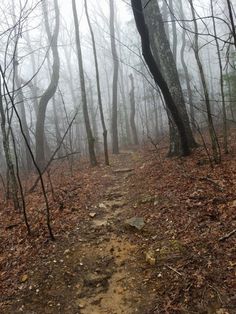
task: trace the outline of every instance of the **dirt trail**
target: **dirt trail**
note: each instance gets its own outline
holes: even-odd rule
[[[121,169],[132,167],[134,163],[134,156],[132,152],[127,152],[119,155],[110,173],[112,184],[105,192],[100,202],[89,209],[88,220],[78,227],[77,238],[69,239],[67,243],[57,243],[58,248],[55,256],[46,258],[42,265],[36,267],[29,273],[28,291],[10,304],[5,313],[22,313],[29,314],[54,313],[109,314],[123,314],[143,313],[151,293],[142,289],[143,274],[141,273],[142,265],[137,265],[140,258],[140,251],[131,236],[136,232],[128,228],[125,222],[130,210],[129,205],[129,192],[127,188],[127,178],[134,175],[132,171],[125,171]]]

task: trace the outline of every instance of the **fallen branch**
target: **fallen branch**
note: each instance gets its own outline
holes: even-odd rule
[[[118,169],[112,171],[115,173],[123,173],[130,172],[134,171],[134,168],[126,168],[122,169]]]
[[[221,192],[225,191],[224,190],[217,182],[210,178],[206,176],[207,177],[200,177],[199,180],[203,181],[207,181],[211,183],[215,188]]]
[[[234,230],[230,232],[223,236],[224,237],[219,238],[219,241],[224,241],[232,236],[236,233],[236,229],[234,229]]]

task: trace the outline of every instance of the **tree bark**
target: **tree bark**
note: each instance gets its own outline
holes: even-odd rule
[[[37,117],[36,130],[36,162],[40,169],[43,169],[46,161],[45,154],[45,141],[44,134],[45,118],[47,106],[49,102],[54,95],[57,89],[59,80],[60,62],[57,44],[58,37],[59,31],[60,18],[60,14],[57,0],[54,0],[55,14],[55,25],[53,35],[51,33],[48,18],[48,14],[45,1],[42,3],[43,7],[43,11],[46,31],[49,43],[51,47],[53,58],[53,62],[51,80],[46,90],[40,99]]]
[[[150,1],[144,10],[145,23],[146,22],[149,31],[150,39],[150,43],[156,63],[160,65],[160,70],[164,79],[166,82],[182,121],[183,121],[185,128],[189,146],[191,148],[195,148],[197,145],[194,139],[193,134],[191,129],[187,112],[177,69],[176,64],[174,61],[173,53],[171,52],[170,45],[165,32],[164,25],[159,6],[157,1]],[[169,155],[177,155],[180,153],[178,150],[180,146],[181,148],[179,135],[176,129],[177,125],[171,123],[171,127],[176,128],[171,131],[170,135],[176,133],[174,137],[170,136],[171,144],[170,148]],[[172,117],[172,121],[174,122],[174,117]],[[142,0],[144,5],[145,1]]]
[[[95,153],[95,149],[94,145],[95,141],[93,135],[90,123],[89,115],[88,111],[87,100],[85,84],[84,72],[83,65],[82,52],[81,48],[80,39],[79,25],[76,6],[75,0],[72,0],[72,5],[74,21],[75,31],[76,43],[77,53],[78,63],[80,74],[80,83],[82,99],[83,107],[83,112],[87,137],[90,162],[91,166],[95,166],[97,165],[97,161]]]
[[[193,48],[195,57],[198,67],[202,85],[204,94],[208,121],[208,127],[211,140],[211,143],[214,161],[217,163],[221,162],[220,161],[220,149],[213,121],[210,102],[209,93],[206,80],[205,75],[202,64],[199,54],[198,33],[198,27],[196,19],[194,6],[193,4],[193,0],[189,0],[193,20],[194,24],[194,29],[195,35],[194,46]]]
[[[97,92],[98,98],[98,102],[100,114],[101,121],[103,132],[104,155],[105,159],[105,164],[108,165],[109,165],[108,145],[107,138],[107,130],[104,116],[102,100],[100,83],[100,79],[98,63],[97,52],[96,47],[95,38],[88,11],[87,4],[87,0],[85,0],[85,10],[89,27],[92,41],[93,51],[95,66],[96,76]]]
[[[184,13],[182,0],[179,1],[180,9],[180,19],[181,17],[183,27],[182,32],[182,45],[180,53],[182,66],[183,67],[186,84],[187,87],[188,99],[190,109],[190,113],[191,125],[193,129],[195,126],[195,115],[193,101],[193,95],[190,82],[190,77],[187,65],[185,61],[185,57],[186,41],[186,33],[185,29],[186,25],[185,21],[185,17]]]
[[[131,109],[130,118],[130,123],[133,137],[133,141],[134,145],[138,145],[139,144],[138,139],[136,126],[135,121],[135,95],[134,91],[135,89],[134,84],[134,80],[132,72],[129,76],[131,84],[130,97],[130,105]]]
[[[170,12],[170,14],[172,22],[172,39],[173,37],[172,48],[173,46],[172,50],[175,64],[176,64],[177,56],[177,39],[178,41],[177,32],[176,23],[174,13],[175,12],[174,9],[173,0],[169,0]]]
[[[112,148],[113,154],[118,154],[119,152],[118,126],[117,102],[118,94],[118,80],[119,64],[115,40],[115,23],[114,0],[109,0],[110,8],[110,30],[111,46],[113,61],[114,68],[113,77],[113,85],[112,92],[113,90],[112,103]]]
[[[174,101],[171,94],[167,84],[159,68],[158,67],[151,50],[148,28],[145,22],[142,4],[141,0],[132,0],[131,2],[134,16],[137,28],[141,38],[142,46],[142,51],[144,58],[155,81],[162,91],[165,102],[171,113],[178,130],[180,136],[181,144],[181,150],[182,155],[190,155],[190,147],[184,123],[181,117]]]
[[[220,76],[220,85],[222,102],[223,122],[223,136],[224,144],[223,142],[224,147],[224,151],[226,155],[228,152],[228,136],[227,131],[228,133],[227,126],[227,122],[226,107],[224,89],[223,69],[223,67],[221,57],[220,45],[219,44],[217,36],[216,26],[214,14],[213,1],[211,0],[211,10],[213,26],[214,32],[215,40],[217,51],[217,55],[219,64]]]
[[[7,133],[6,126],[6,119],[5,112],[3,104],[2,88],[1,77],[0,78],[0,108],[1,124],[1,128],[3,140],[3,148],[4,150],[7,167],[9,174],[9,180],[10,190],[12,198],[14,205],[14,209],[18,209],[20,208],[18,198],[18,187],[17,180],[16,176],[10,148],[9,137]]]

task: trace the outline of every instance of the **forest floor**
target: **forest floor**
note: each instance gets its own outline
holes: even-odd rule
[[[28,203],[30,222],[34,227],[34,234],[30,237],[25,235],[25,229],[19,214],[3,203],[0,214],[0,232],[1,248],[0,263],[1,278],[0,313],[9,314],[17,313],[34,314],[77,314],[125,314],[186,313],[227,314],[236,313],[236,234],[220,239],[236,228],[236,168],[235,157],[233,153],[224,158],[222,164],[211,168],[201,147],[193,155],[187,158],[166,159],[164,151],[125,151],[118,155],[112,157],[111,167],[85,168],[74,170],[73,176],[58,169],[57,186],[47,185],[53,217],[53,228],[56,238],[55,242],[48,240],[46,235],[43,200],[38,190],[28,197]]]

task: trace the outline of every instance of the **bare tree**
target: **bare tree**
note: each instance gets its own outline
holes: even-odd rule
[[[129,76],[131,84],[130,97],[130,103],[131,111],[130,118],[130,122],[133,138],[133,143],[136,145],[138,145],[138,139],[136,127],[135,120],[135,95],[134,91],[135,89],[134,84],[134,80],[132,72]]]
[[[86,129],[88,145],[89,155],[90,159],[90,163],[92,166],[96,166],[97,164],[94,145],[95,140],[94,139],[90,123],[89,115],[88,111],[87,100],[85,84],[84,72],[83,65],[82,52],[81,48],[80,39],[79,25],[77,12],[75,0],[72,0],[72,5],[74,21],[75,31],[76,44],[77,52],[78,63],[80,74],[80,85],[82,98],[83,108],[84,120]]]
[[[182,66],[183,67],[186,84],[187,87],[188,99],[190,110],[190,114],[191,124],[193,128],[195,125],[194,107],[193,100],[193,93],[191,87],[190,80],[190,76],[187,65],[185,61],[185,52],[187,43],[186,38],[186,28],[185,17],[183,8],[183,4],[182,0],[179,1],[180,11],[180,18],[182,21],[182,45],[180,53]]]
[[[207,84],[205,75],[202,63],[200,58],[199,51],[199,37],[198,32],[199,34],[198,28],[193,0],[189,0],[190,5],[194,24],[194,43],[193,48],[195,57],[198,67],[202,85],[205,98],[206,109],[207,113],[208,123],[209,132],[211,139],[212,149],[214,161],[217,163],[220,161],[220,150],[218,140],[215,129],[212,116],[211,106]]]
[[[149,30],[150,42],[151,47],[155,61],[158,65],[163,77],[166,82],[182,121],[183,121],[190,149],[197,146],[195,141],[193,135],[189,121],[182,90],[176,65],[173,55],[170,48],[170,44],[167,37],[165,32],[164,25],[159,6],[157,1],[151,1],[145,7],[145,2],[146,1],[142,0],[143,6],[145,9],[143,10],[145,21]],[[169,154],[170,156],[179,154],[180,140],[178,132],[171,111],[168,112],[170,124],[170,147]]]
[[[45,118],[47,106],[50,101],[54,95],[57,89],[59,80],[60,62],[57,43],[58,39],[60,20],[60,14],[57,0],[54,0],[55,16],[55,24],[53,34],[51,34],[50,26],[48,16],[48,12],[45,0],[42,3],[44,19],[46,32],[49,43],[51,47],[53,58],[52,72],[50,82],[47,88],[40,99],[38,109],[36,128],[36,162],[42,170],[46,162],[45,151],[45,141],[44,132]]]
[[[224,151],[227,155],[228,151],[228,147],[227,130],[227,123],[226,106],[224,90],[224,84],[223,71],[223,67],[221,57],[221,52],[219,42],[217,36],[216,24],[215,20],[213,4],[213,0],[211,0],[211,11],[213,27],[215,39],[216,47],[217,51],[217,55],[219,64],[220,78],[220,82],[221,96],[222,102],[223,122],[223,127]]]
[[[178,39],[177,34],[177,30],[175,18],[174,13],[174,5],[173,0],[169,0],[170,15],[172,22],[172,32],[173,34],[172,39],[173,37],[172,48],[173,46],[172,50],[175,63],[176,63],[177,57],[177,43]],[[165,0],[164,1],[165,3]]]
[[[85,10],[88,23],[90,31],[92,41],[94,60],[95,64],[96,78],[97,87],[98,101],[99,108],[101,120],[103,131],[104,152],[105,162],[106,165],[109,165],[108,146],[107,137],[107,132],[104,115],[103,108],[101,92],[100,83],[100,79],[98,63],[97,52],[96,47],[95,38],[88,11],[87,2],[87,0],[85,0]]]
[[[111,46],[113,61],[114,66],[113,79],[113,83],[112,110],[112,150],[114,154],[118,154],[119,152],[118,128],[117,117],[117,108],[118,86],[118,81],[119,65],[117,52],[116,48],[115,37],[115,23],[114,0],[109,0],[110,6],[110,30]]]
[[[231,0],[226,0],[227,2],[228,9],[229,15],[231,26],[232,36],[233,34],[235,49],[236,47],[236,35],[235,24],[233,14],[233,10]]]
[[[141,38],[143,56],[156,83],[160,88],[163,94],[166,104],[169,109],[171,113],[178,130],[180,137],[181,143],[181,147],[182,155],[189,155],[191,150],[189,144],[184,122],[181,117],[170,92],[167,84],[156,62],[152,53],[148,30],[147,26],[145,22],[142,4],[141,0],[132,0],[131,2],[134,16],[137,28]]]
[[[4,108],[3,101],[2,89],[1,76],[0,78],[0,108],[1,124],[1,128],[3,140],[3,148],[4,150],[7,167],[9,174],[11,197],[13,201],[14,207],[15,209],[19,209],[18,193],[18,189],[17,180],[15,172],[14,165],[10,148],[9,136],[9,132],[7,132],[7,121]]]

